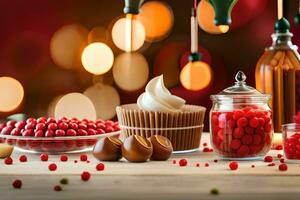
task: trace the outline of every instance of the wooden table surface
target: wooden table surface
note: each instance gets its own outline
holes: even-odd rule
[[[300,193],[300,164],[288,164],[288,171],[282,172],[278,170],[279,161],[275,156],[283,151],[270,151],[268,155],[274,155],[276,166],[270,167],[264,161],[239,161],[239,170],[233,171],[229,170],[228,165],[229,161],[225,161],[219,160],[214,153],[205,153],[201,151],[188,154],[174,154],[170,160],[163,162],[129,163],[124,160],[120,162],[104,162],[105,166],[105,171],[96,171],[95,167],[98,162],[91,154],[88,154],[90,163],[78,161],[76,165],[73,160],[79,160],[79,154],[73,154],[69,155],[69,161],[64,163],[59,161],[59,155],[50,155],[49,162],[43,162],[39,161],[39,154],[26,154],[28,157],[28,162],[24,163],[19,163],[18,158],[23,152],[14,151],[12,156],[14,160],[14,164],[9,166],[4,164],[0,159],[0,200],[6,200],[27,199],[34,200],[49,199],[53,200],[60,199],[137,199],[179,199],[177,200],[201,199],[299,199]],[[68,177],[70,183],[67,185],[63,185],[63,191],[59,192],[53,191],[53,187],[59,184],[60,178]],[[23,183],[22,189],[12,189],[11,182],[16,179],[21,179]],[[89,171],[92,175],[91,179],[87,182],[81,181],[80,175],[84,171]],[[178,167],[178,161],[182,158],[188,159],[188,166],[184,167]],[[49,163],[56,163],[58,167],[57,171],[51,172],[48,169]],[[209,193],[212,188],[217,188],[221,194],[213,195]],[[209,143],[208,134],[204,134],[201,141]],[[177,161],[177,165],[172,163],[173,159]],[[200,167],[196,167],[196,163],[200,163]],[[205,167],[205,163],[209,163],[209,167]],[[217,164],[213,161],[218,159]],[[250,167],[255,164],[255,168]]]

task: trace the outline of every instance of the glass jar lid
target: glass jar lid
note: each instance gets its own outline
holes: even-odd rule
[[[246,84],[246,76],[242,71],[238,71],[235,77],[236,82],[235,83],[235,84],[225,89],[219,93],[215,95],[211,95],[211,99],[213,100],[217,100],[240,99],[249,99],[261,101],[267,101],[270,99],[270,95],[261,93],[254,88]]]

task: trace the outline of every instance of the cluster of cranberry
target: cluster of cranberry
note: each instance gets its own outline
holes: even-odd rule
[[[290,135],[286,135],[288,136],[284,139],[284,152],[285,156],[287,159],[296,160],[300,160],[300,134],[299,132],[295,132]],[[300,125],[300,111],[298,111],[297,115],[294,116],[294,122],[298,125]]]
[[[212,112],[211,117],[212,142],[214,147],[217,151],[220,154],[227,157],[252,157],[262,155],[266,153],[270,149],[272,141],[272,134],[273,130],[272,125],[271,111],[252,106],[247,106],[242,109],[238,109],[233,111],[227,112]]]
[[[11,139],[13,138],[6,139],[3,136],[0,142],[5,142],[12,145],[16,145],[21,148],[30,150],[43,151],[69,151],[94,145],[98,139],[80,139],[78,138],[73,140],[69,139],[63,140],[51,140],[55,137],[85,136],[98,135],[113,132],[121,130],[120,129],[118,122],[114,122],[110,120],[101,120],[93,121],[85,119],[79,120],[76,118],[72,118],[70,119],[63,117],[57,120],[50,118],[41,117],[37,119],[33,118],[29,118],[25,121],[21,121],[17,122],[13,120],[0,124],[0,134],[5,135],[18,136],[18,139]],[[49,138],[49,140],[35,140],[38,138]],[[22,139],[22,137],[27,137],[27,139]],[[31,140],[30,137],[37,138]]]

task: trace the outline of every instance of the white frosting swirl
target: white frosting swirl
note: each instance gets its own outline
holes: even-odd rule
[[[185,104],[185,100],[181,98],[171,94],[167,88],[165,86],[163,80],[163,75],[156,77],[149,81],[145,89],[144,93],[140,95],[137,101],[138,107],[141,109],[152,111],[160,111],[173,112],[177,112],[181,111],[182,106]]]

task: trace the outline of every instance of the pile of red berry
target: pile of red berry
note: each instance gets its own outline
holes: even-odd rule
[[[227,112],[212,112],[211,117],[211,122],[212,140],[214,148],[217,152],[223,156],[236,158],[241,157],[248,157],[263,156],[271,147],[273,130],[271,116],[271,111],[252,106],[253,107],[247,106],[242,109],[238,109],[233,111]]]
[[[92,121],[85,119],[81,120],[75,119],[77,118],[68,119],[64,117],[57,120],[50,118],[41,117],[37,119],[33,118],[29,118],[25,121],[21,121],[17,122],[13,120],[0,124],[0,143],[5,142],[12,145],[16,145],[21,148],[30,150],[43,151],[50,151],[54,150],[59,152],[76,150],[85,148],[87,146],[91,146],[95,144],[98,138],[92,139],[70,139],[71,136],[86,136],[99,135],[112,132],[119,131],[120,129],[118,122],[114,122],[110,120],[102,120]],[[17,139],[11,138],[1,137],[1,135],[19,136]],[[55,138],[53,137],[66,137],[61,139]],[[21,137],[27,137],[24,139]],[[40,138],[42,140],[37,140]]]
[[[285,138],[284,143],[284,149],[285,157],[288,159],[300,159],[300,133],[295,133],[289,137]]]

